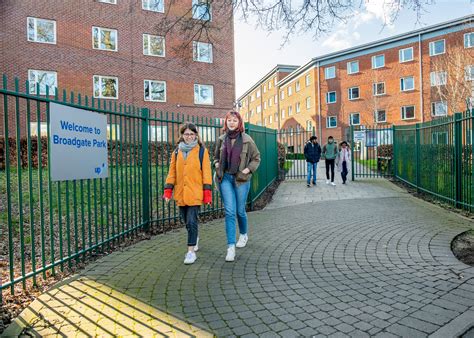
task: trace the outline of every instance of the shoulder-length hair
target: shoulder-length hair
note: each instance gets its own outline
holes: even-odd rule
[[[224,122],[223,131],[226,132],[228,131],[227,123],[227,119],[232,116],[236,117],[239,121],[239,123],[237,129],[240,132],[244,132],[245,130],[243,120],[241,116],[238,112],[234,111],[230,111],[225,115]]]
[[[184,142],[184,138],[183,135],[186,129],[188,129],[195,133],[197,138],[198,144],[202,146],[202,142],[200,138],[197,126],[195,124],[188,122],[182,125],[179,130],[180,136],[180,137],[177,143]]]

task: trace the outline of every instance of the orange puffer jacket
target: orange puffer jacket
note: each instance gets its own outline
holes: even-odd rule
[[[173,152],[171,156],[171,161],[167,178],[165,184],[165,189],[174,189],[173,197],[179,206],[197,206],[203,204],[203,198],[204,190],[211,190],[212,186],[212,177],[209,153],[207,149],[204,150],[202,169],[199,157],[199,145],[196,145],[189,153],[185,161],[181,150],[177,155]]]

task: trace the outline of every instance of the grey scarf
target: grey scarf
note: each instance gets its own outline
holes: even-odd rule
[[[178,146],[179,150],[181,150],[184,159],[186,160],[189,152],[198,144],[198,140],[196,138],[196,140],[189,144],[187,144],[184,142],[180,142]]]

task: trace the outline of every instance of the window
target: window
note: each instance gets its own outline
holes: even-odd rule
[[[434,41],[429,43],[429,52],[430,56],[433,56],[446,53],[445,52],[445,41],[443,38],[442,40]]]
[[[441,72],[431,72],[430,75],[430,80],[432,88],[434,86],[446,85],[447,79],[447,72],[443,71]]]
[[[306,130],[308,131],[312,131],[313,127],[312,126],[312,122],[311,120],[307,120],[306,123]]]
[[[38,127],[39,127],[39,131],[40,137],[47,137],[48,129],[48,127],[47,122],[39,122],[39,126],[38,126],[38,122],[30,122],[30,136],[34,137],[38,136]]]
[[[464,46],[465,48],[469,48],[474,47],[474,32],[472,32],[464,34]]]
[[[292,106],[289,106],[288,109],[288,116],[291,116],[292,114]]]
[[[359,87],[352,87],[348,89],[349,95],[349,100],[354,100],[359,98],[360,96],[359,91]]]
[[[295,90],[296,92],[300,91],[300,83],[298,80],[295,84]]]
[[[445,132],[433,132],[432,135],[432,144],[448,144],[448,133],[444,131]]]
[[[301,102],[297,102],[295,107],[296,113],[300,113],[301,112],[300,103]]]
[[[381,83],[374,83],[373,86],[373,94],[374,96],[383,95],[385,94],[385,83],[383,82],[379,82]]]
[[[103,76],[97,75],[93,75],[93,85],[94,91],[93,96],[96,98],[114,99],[118,99],[118,78],[116,77]]]
[[[198,126],[198,131],[201,141],[208,142],[213,142],[216,140],[216,136],[218,136],[215,127],[202,126]]]
[[[278,120],[278,113],[275,113],[274,116],[274,121],[277,122]]]
[[[292,86],[289,86],[287,90],[288,90],[288,96],[291,96],[292,94]]]
[[[256,110],[257,113],[261,113],[262,112],[262,108],[261,105],[258,105],[256,109]]]
[[[409,106],[402,106],[401,109],[402,120],[407,120],[416,118],[415,117],[415,106],[413,105]]]
[[[206,0],[193,0],[192,2],[193,18],[196,19],[206,21],[210,21],[211,19],[211,7],[210,3]]]
[[[311,105],[311,97],[307,97],[306,100],[306,109],[310,109]]]
[[[268,101],[268,106],[271,107],[273,103],[272,101],[274,100],[271,98],[269,98]]]
[[[272,87],[272,83],[270,80],[268,84],[268,89],[270,90]]]
[[[325,68],[325,79],[331,79],[336,77],[336,71],[335,66],[333,66]]]
[[[148,34],[143,34],[143,53],[144,55],[153,56],[165,57],[165,38],[161,36],[152,35]]]
[[[305,85],[308,86],[310,85],[310,76],[308,73],[305,77]]]
[[[285,119],[285,111],[283,108],[281,111],[281,118],[282,120]]]
[[[431,107],[431,111],[433,116],[446,116],[447,114],[447,103],[444,101],[439,101],[437,102],[432,102]]]
[[[149,136],[148,134],[149,141],[154,142],[159,142],[168,141],[168,130],[167,126],[161,125],[150,125],[149,128]]]
[[[259,98],[261,95],[261,91],[259,88],[256,93],[256,98]]]
[[[278,96],[276,93],[274,96],[274,103],[277,104],[278,100]]]
[[[274,79],[274,83],[276,86],[277,82],[277,77],[275,77]]]
[[[411,61],[413,60],[413,47],[409,47],[411,48],[400,49],[399,52],[399,62],[401,63]]]
[[[267,107],[267,102],[265,101],[262,103],[264,104],[263,109],[265,110]]]
[[[147,101],[162,102],[166,102],[166,83],[165,81],[161,81],[145,80],[144,83],[144,100]]]
[[[374,114],[375,122],[378,123],[382,122],[386,122],[386,111],[384,110],[376,110]]]
[[[117,1],[115,0],[100,0],[98,1],[102,3],[117,4]]]
[[[214,105],[213,86],[211,85],[195,84],[194,87],[194,103],[197,104]]]
[[[43,43],[56,44],[56,21],[52,20],[42,19],[38,18],[28,17],[27,20],[27,40],[33,42]]]
[[[268,86],[264,85],[263,90],[264,93],[266,93],[267,89],[267,87]]]
[[[200,42],[193,41],[193,60],[199,62],[212,63],[213,61],[212,44],[208,43]]]
[[[269,115],[268,119],[268,123],[271,124],[272,124],[273,120],[272,122],[272,115]]]
[[[107,127],[106,131],[107,135],[107,139],[110,140],[116,141],[121,139],[120,135],[120,125],[116,123],[110,123],[106,125],[108,126]]]
[[[400,79],[400,90],[403,91],[407,91],[414,90],[415,85],[414,84],[414,77],[406,77]]]
[[[326,101],[328,104],[333,103],[335,103],[337,99],[337,96],[335,91],[331,92],[328,92],[326,95]]]
[[[360,113],[351,113],[350,116],[350,125],[360,125]]]
[[[253,110],[254,109],[250,110],[250,116],[249,114],[250,118],[254,115],[254,114]]]
[[[142,8],[145,10],[151,11],[164,13],[164,0],[142,0]]]
[[[281,91],[280,94],[280,100],[283,100],[284,98],[284,91]]]
[[[251,93],[250,102],[253,102],[255,99],[254,95],[252,94]]]
[[[347,63],[347,73],[350,74],[354,74],[359,72],[359,61],[352,61]]]
[[[384,67],[385,63],[385,58],[384,54],[382,54],[380,55],[372,56],[372,69],[376,69],[379,68]]]
[[[53,71],[33,70],[28,70],[29,90],[29,94],[37,94],[37,84],[39,84],[39,95],[46,95],[46,87],[49,87],[49,95],[53,97],[56,93],[57,87],[57,73]]]
[[[336,128],[337,126],[337,117],[335,116],[328,116],[326,119],[326,128]]]
[[[474,79],[474,65],[467,65],[465,69],[465,77],[466,81],[473,81]]]
[[[118,48],[117,43],[117,30],[113,29],[109,29],[100,27],[92,27],[93,49],[105,50],[110,51],[117,51]]]

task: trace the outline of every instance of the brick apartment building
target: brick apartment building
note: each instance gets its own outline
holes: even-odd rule
[[[466,99],[474,96],[474,16],[471,15],[454,20],[345,50],[314,58],[304,65],[293,70],[294,66],[278,66],[260,80],[239,98],[240,110],[246,121],[293,133],[299,130],[315,130],[322,140],[332,134],[338,141],[347,137],[348,125],[374,126],[385,126],[418,123],[466,110]],[[280,73],[281,77],[271,87],[270,102],[265,103],[266,98],[261,93],[269,90],[271,77],[281,67],[285,67],[285,71],[291,73]],[[260,95],[260,102],[253,101]],[[273,105],[271,100],[273,94]]]
[[[8,74],[10,89],[13,77],[19,77],[22,90],[25,82],[29,78],[32,94],[36,83],[40,82],[41,94],[45,95],[45,85],[51,86],[53,94],[56,88],[94,97],[158,110],[210,117],[221,117],[234,106],[235,90],[233,23],[232,12],[220,2],[208,3],[202,0],[86,0],[53,0],[40,2],[31,0],[0,0],[0,20],[2,27],[0,34],[0,73]],[[163,22],[167,20],[171,22],[179,18],[199,24],[206,22],[206,31],[199,38],[176,30],[165,33]]]

